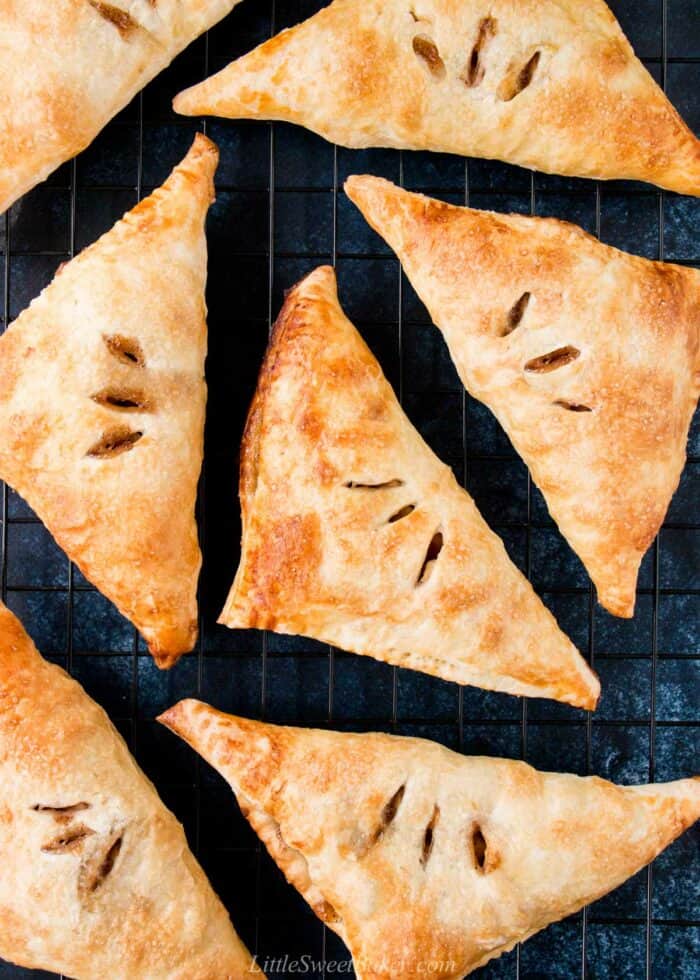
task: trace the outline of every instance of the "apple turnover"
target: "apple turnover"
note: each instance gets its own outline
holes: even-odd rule
[[[471,394],[490,407],[529,468],[559,528],[583,562],[596,587],[600,603],[615,616],[632,617],[639,564],[662,524],[685,463],[688,432],[700,391],[700,271],[646,260],[604,245],[574,225],[552,219],[490,213],[453,206],[406,191],[379,177],[350,177],[345,190],[369,222],[397,253],[407,276],[445,338],[462,381]]]
[[[197,980],[262,978],[233,928],[227,914],[188,847],[182,827],[163,804],[102,709],[64,671],[42,659],[17,619],[0,603],[0,945],[0,957],[28,968],[54,971],[81,980]]]
[[[662,784],[622,787],[598,778],[537,771],[523,762],[483,757],[465,757],[427,740],[373,733],[355,734],[281,727],[228,716],[198,701],[186,700],[167,711],[159,720],[184,739],[229,782],[245,815],[283,872],[327,926],[339,935],[352,954],[358,980],[417,980],[428,975],[439,980],[458,980],[540,930],[608,893],[650,862],[700,816],[700,778]]]
[[[204,295],[207,257],[204,223],[211,200],[218,150],[205,136],[197,137],[190,152],[161,188],[142,201],[98,241],[60,269],[53,281],[0,337],[0,476],[23,496],[85,576],[140,630],[159,666],[168,667],[193,647],[197,634],[197,584],[201,562],[194,506],[202,460],[205,401],[206,308]]]
[[[3,96],[0,112],[0,212],[90,144],[104,126],[183,49],[231,10],[238,0],[42,0],[4,0],[0,6],[0,90]]]
[[[173,107],[182,114],[284,120],[302,125],[337,144],[352,147],[384,146],[492,158],[552,173],[605,179],[624,178],[650,182],[680,193],[700,195],[700,144],[635,54],[604,0],[336,0],[301,24],[283,32],[176,98]]]
[[[362,654],[458,682],[523,695],[553,698],[593,709],[599,694],[598,680],[526,580],[509,559],[500,539],[490,530],[448,466],[437,459],[408,420],[378,364],[339,306],[333,269],[322,266],[290,291],[276,324],[250,411],[241,453],[242,557],[220,621],[231,628],[258,628],[305,635]]]

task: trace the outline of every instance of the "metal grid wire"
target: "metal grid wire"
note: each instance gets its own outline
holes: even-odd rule
[[[664,527],[642,568],[635,620],[616,621],[601,610],[585,574],[551,522],[537,489],[490,414],[465,394],[437,333],[384,243],[367,229],[341,191],[347,173],[378,172],[408,187],[471,206],[568,217],[612,244],[653,257],[700,266],[699,204],[643,186],[560,179],[495,164],[434,155],[338,149],[292,126],[183,120],[169,112],[171,95],[319,7],[319,0],[249,2],[187,51],[104,131],[93,147],[20,202],[4,217],[4,323],[12,320],[51,277],[59,263],[86,246],[162,179],[184,154],[197,127],[206,129],[223,151],[209,227],[210,393],[199,516],[205,562],[200,591],[202,619],[198,649],[167,674],[156,671],[137,635],[66,560],[23,501],[2,487],[1,595],[23,620],[44,653],[63,665],[107,708],[166,802],[185,823],[189,839],[248,945],[264,958],[309,955],[321,964],[304,975],[326,979],[325,961],[347,960],[347,952],[284,881],[242,819],[224,782],[152,720],[159,711],[183,696],[200,696],[225,710],[282,722],[424,735],[466,752],[521,757],[541,768],[595,773],[623,782],[676,778],[697,769],[700,722],[697,709],[700,638],[700,423],[693,426],[687,468]],[[410,417],[437,453],[451,465],[523,570],[602,677],[604,695],[596,715],[554,703],[479,692],[343,653],[309,640],[214,627],[237,560],[236,449],[264,347],[284,289],[322,261],[336,266],[343,305],[375,351]],[[684,836],[649,869],[579,915],[551,927],[477,974],[483,978],[650,978],[688,980],[698,976],[700,920],[690,866],[699,836]],[[619,0],[611,4],[640,55],[693,126],[700,127],[700,8],[696,0]],[[31,972],[0,964],[0,977],[28,977]],[[288,976],[280,963],[268,976]]]

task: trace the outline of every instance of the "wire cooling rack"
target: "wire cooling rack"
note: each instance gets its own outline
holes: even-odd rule
[[[64,666],[105,706],[165,800],[186,825],[190,841],[249,947],[257,951],[271,978],[290,976],[295,959],[306,978],[340,976],[349,954],[284,880],[245,823],[227,786],[193,753],[153,721],[156,714],[183,696],[198,696],[225,710],[275,721],[422,735],[464,752],[523,758],[540,768],[596,774],[622,782],[670,779],[698,771],[700,664],[700,416],[691,431],[688,463],[662,532],[642,565],[634,621],[615,620],[598,606],[583,568],[559,534],[526,470],[490,413],[465,395],[439,335],[390,252],[346,199],[341,184],[350,173],[372,172],[454,203],[570,219],[613,245],[653,258],[700,266],[700,201],[655,191],[649,186],[556,178],[495,163],[428,154],[343,150],[289,125],[187,120],[170,112],[171,96],[321,6],[318,0],[247,2],[190,48],[105,129],[88,150],[15,205],[0,223],[5,324],[15,317],[51,278],[60,263],[87,245],[162,180],[184,155],[197,129],[203,127],[221,148],[216,201],[209,218],[209,405],[199,515],[205,561],[201,584],[201,635],[196,651],[167,674],[157,671],[135,632],[67,560],[20,497],[2,488],[1,595],[22,619],[43,653]],[[601,676],[604,694],[595,716],[561,704],[477,691],[331,649],[309,640],[250,631],[232,632],[214,625],[238,561],[237,453],[244,420],[270,327],[286,289],[318,264],[331,262],[337,269],[342,303],[374,350],[415,426],[466,486],[519,565]],[[585,911],[549,928],[476,974],[484,980],[604,980],[690,980],[700,976],[698,831],[681,837],[652,867]],[[700,5],[697,0],[617,0],[611,4],[638,53],[696,132],[700,129]],[[0,979],[39,975],[0,963]]]

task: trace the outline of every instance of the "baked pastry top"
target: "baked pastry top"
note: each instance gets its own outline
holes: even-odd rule
[[[59,166],[89,145],[105,124],[132,100],[133,96],[193,40],[227,14],[238,0],[35,0],[0,0],[0,91],[3,97],[0,109],[0,213]]]
[[[0,922],[0,957],[26,967],[49,970],[82,980],[236,980],[262,975],[251,969],[251,957],[235,933],[226,912],[189,849],[181,825],[165,807],[102,709],[62,670],[42,659],[17,619],[0,604]]]
[[[322,266],[291,290],[276,323],[249,415],[241,452],[242,557],[220,621],[232,628],[258,628],[304,634],[352,651],[463,683],[519,694],[553,698],[593,709],[600,683],[507,555],[500,539],[490,530],[450,470],[430,450],[404,414],[378,363],[339,306],[333,269]]]
[[[98,241],[60,269],[54,280],[0,337],[0,476],[25,498],[78,568],[140,629],[160,667],[172,665],[182,653],[192,649],[197,635],[196,587],[201,563],[194,509],[202,458],[205,403],[206,306],[204,296],[207,257],[204,221],[212,196],[218,149],[205,137],[198,135],[189,153],[161,188],[140,203]]]
[[[207,80],[181,93],[174,101],[175,110],[184,114],[285,120],[304,125],[333,142],[350,147],[381,146],[439,151],[498,159],[551,173],[600,178],[626,178],[651,182],[681,193],[700,195],[700,144],[638,59],[604,0],[336,0],[306,21],[277,35]]]
[[[685,462],[688,431],[700,392],[700,271],[647,260],[612,249],[570,224],[555,220],[489,213],[457,207],[405,191],[378,177],[350,177],[345,189],[371,225],[395,250],[411,283],[444,336],[466,389],[494,412],[543,493],[555,522],[588,569],[603,607],[619,616],[632,616],[640,561],[661,526]]]
[[[459,755],[431,741],[380,734],[351,734],[280,727],[228,716],[194,700],[177,704],[159,719],[193,746],[230,783],[244,813],[281,869],[318,915],[350,948],[358,980],[419,980],[427,974],[441,980],[457,980],[554,921],[566,917],[621,884],[651,860],[700,816],[700,778],[647,786],[620,787],[599,778],[539,772],[522,762]]]

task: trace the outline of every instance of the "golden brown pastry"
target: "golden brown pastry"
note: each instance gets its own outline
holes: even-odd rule
[[[381,146],[439,151],[499,159],[548,172],[600,178],[628,178],[651,182],[681,193],[700,195],[700,144],[638,59],[611,12],[601,0],[357,0],[337,0],[297,27],[282,32],[207,80],[181,93],[174,101],[176,111],[189,115],[209,114],[234,118],[279,119],[301,124],[334,142],[349,147]]]
[[[230,11],[238,0],[22,0],[0,0],[0,91],[3,97],[0,112],[0,213],[60,165],[90,144],[104,125],[124,107],[143,86],[165,68],[181,50]]]
[[[499,538],[490,530],[450,470],[430,451],[404,414],[378,364],[339,306],[333,269],[322,266],[291,290],[276,323],[249,415],[241,453],[242,558],[220,621],[233,628],[258,628],[304,634],[349,650],[462,683],[519,694],[552,698],[593,709],[599,693],[599,682],[508,556]]]
[[[462,756],[427,740],[379,734],[353,734],[279,727],[226,715],[202,703],[186,699],[158,719],[194,747],[229,782],[244,813],[278,865],[319,916],[350,948],[358,980],[419,980],[427,974],[439,980],[457,980],[553,922],[565,917],[610,891],[647,864],[700,816],[700,778],[647,786],[620,787],[599,778],[539,772],[520,761]]]
[[[371,225],[396,250],[408,277],[444,335],[465,387],[493,410],[545,496],[551,515],[590,573],[602,605],[617,616],[633,616],[638,567],[660,527],[684,466],[688,431],[700,390],[700,271],[646,260],[607,247],[575,226],[556,220],[497,214],[456,207],[405,191],[383,180],[366,176],[349,178],[345,189]]]
[[[182,827],[163,804],[106,715],[66,673],[42,659],[17,619],[0,603],[0,941],[0,957],[27,967],[52,971],[83,980],[241,980],[259,972],[251,969],[251,957],[232,928],[227,913],[189,850]]]
[[[0,477],[22,494],[80,570],[140,629],[160,667],[168,667],[193,646],[197,635],[196,587],[201,563],[194,509],[202,458],[205,399],[206,311],[204,293],[207,260],[204,222],[213,194],[213,176],[219,156],[215,145],[200,135],[187,156],[162,187],[140,203],[99,240],[67,265],[0,338]]]

